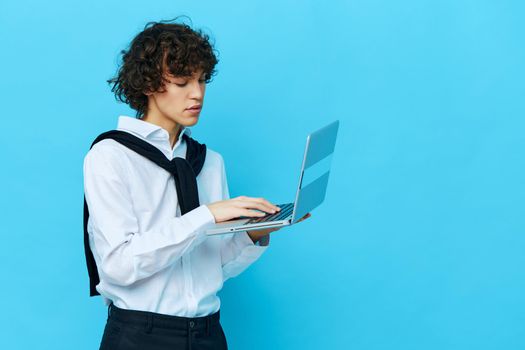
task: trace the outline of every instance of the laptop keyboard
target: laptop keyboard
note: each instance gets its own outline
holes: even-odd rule
[[[293,211],[294,203],[289,203],[285,204],[282,204],[276,205],[281,208],[281,211],[277,212],[274,214],[267,214],[266,216],[260,217],[256,217],[251,219],[247,222],[244,224],[261,223],[261,222],[278,221],[284,219],[289,216],[292,212]]]

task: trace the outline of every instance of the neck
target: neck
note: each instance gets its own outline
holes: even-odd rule
[[[144,116],[140,118],[143,120],[161,127],[167,131],[168,131],[169,135],[170,144],[172,149],[177,142],[183,126],[167,118],[163,118],[159,115],[153,113],[149,113]]]

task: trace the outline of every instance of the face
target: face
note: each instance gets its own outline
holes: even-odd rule
[[[202,68],[194,73],[191,77],[176,77],[170,74],[165,77],[169,80],[164,87],[164,92],[148,93],[148,111],[144,119],[152,121],[168,130],[173,130],[177,125],[188,126],[192,126],[197,123],[203,103],[206,85],[205,81],[205,77]],[[192,109],[190,107],[198,107]]]

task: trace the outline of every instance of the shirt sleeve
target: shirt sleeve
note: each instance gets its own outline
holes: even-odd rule
[[[141,232],[133,207],[132,199],[126,179],[128,173],[119,158],[122,154],[115,154],[115,150],[108,149],[100,150],[93,146],[84,159],[84,191],[89,210],[92,230],[90,245],[95,257],[100,278],[114,284],[126,286],[148,277],[172,264],[184,254],[206,239],[205,229],[215,223],[214,217],[205,204],[179,217],[174,217],[155,227],[155,232]]]
[[[223,235],[223,238],[221,242],[221,255],[223,274],[223,281],[238,275],[246,269],[260,257],[264,253],[268,246],[269,238],[263,239],[261,240],[260,244],[254,244],[246,231],[235,232],[233,235]],[[221,164],[223,200],[230,199],[229,191],[224,163],[221,156]]]

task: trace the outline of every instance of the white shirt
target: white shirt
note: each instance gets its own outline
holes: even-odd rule
[[[207,236],[203,231],[215,222],[213,215],[205,204],[230,198],[223,159],[220,154],[208,148],[205,163],[197,178],[200,206],[181,217],[173,175],[130,149],[111,139],[105,139],[94,145],[84,158],[84,190],[90,214],[88,225],[89,240],[99,272],[100,282],[96,287],[107,305],[111,300],[118,308],[139,310],[186,317],[197,317],[212,314],[220,309],[220,299],[216,294],[222,287],[224,281],[239,274],[260,257],[267,247],[255,245],[245,231],[229,235]],[[158,126],[129,116],[120,116],[117,129],[131,133],[157,147],[170,160],[176,157],[185,158],[187,145],[182,136],[183,132],[190,134],[190,128],[183,128],[176,144],[171,148],[168,131]]]

